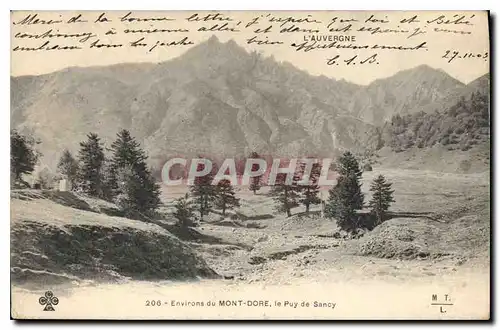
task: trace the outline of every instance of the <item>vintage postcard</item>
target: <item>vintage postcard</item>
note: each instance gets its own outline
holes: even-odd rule
[[[11,317],[15,319],[217,320],[457,320],[488,320],[490,316],[490,57],[489,12],[483,11],[32,11],[11,12],[11,168],[10,232],[11,256]]]

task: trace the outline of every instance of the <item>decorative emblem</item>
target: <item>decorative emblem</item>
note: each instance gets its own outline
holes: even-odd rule
[[[39,298],[39,302],[41,305],[45,305],[45,309],[44,307],[43,311],[55,311],[54,307],[53,306],[57,305],[59,303],[59,299],[53,295],[54,294],[50,291],[46,291],[44,296],[43,296]]]

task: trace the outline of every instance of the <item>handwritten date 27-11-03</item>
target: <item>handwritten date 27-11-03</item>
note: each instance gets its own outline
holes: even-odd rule
[[[489,56],[489,52],[464,52],[453,50],[446,50],[442,58],[446,60],[449,64],[450,63],[456,60],[481,59],[485,60],[487,60]]]
[[[360,56],[356,55],[352,56],[346,56],[336,55],[332,57],[327,59],[327,65],[339,65],[341,64],[350,66],[358,64],[364,65],[365,64],[379,64],[377,56],[379,55],[376,53],[369,56]]]

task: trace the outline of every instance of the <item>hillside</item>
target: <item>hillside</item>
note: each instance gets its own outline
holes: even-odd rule
[[[199,277],[214,278],[218,276],[191,248],[163,228],[156,225],[100,213],[83,199],[68,192],[36,191],[19,190],[11,192],[11,279],[17,284],[39,282],[57,284],[72,281],[82,282],[121,281],[128,279],[145,280],[157,280],[194,279]]]
[[[365,88],[358,91],[353,98],[351,105],[351,111],[354,115],[367,122],[375,124],[381,124],[397,114],[404,115],[420,111],[424,108],[432,106],[434,104],[438,104],[449,95],[453,95],[455,91],[463,88],[464,84],[453,78],[443,71],[434,69],[426,65],[422,65],[415,68],[400,72],[389,78],[376,80]]]
[[[392,117],[391,122],[384,126],[384,133],[385,144],[391,147],[394,151],[399,152],[415,147],[422,149],[432,147],[437,144],[444,146],[448,151],[458,149],[466,151],[477,145],[489,142],[490,134],[489,89],[482,85],[479,81],[475,81],[463,91],[458,99],[450,106],[439,111],[427,113],[422,111],[417,113],[402,116],[398,114]]]
[[[248,155],[252,151],[279,156],[313,155],[330,157],[343,149],[374,149],[378,143],[376,127],[396,114],[402,115],[440,110],[463,94],[467,96],[477,88],[473,83],[465,86],[441,70],[420,66],[374,82],[367,86],[359,86],[345,81],[310,75],[288,63],[281,63],[270,57],[266,58],[255,52],[249,53],[232,41],[222,43],[214,36],[207,41],[191,48],[180,57],[157,64],[123,64],[103,67],[73,68],[38,76],[11,77],[11,126],[33,134],[43,142],[38,146],[44,155],[42,163],[53,169],[64,147],[75,151],[88,132],[97,132],[106,143],[111,143],[120,128],[128,128],[148,152],[153,166],[161,167],[164,160],[175,155],[192,156],[202,154],[219,157]]]
[[[223,44],[213,37],[206,42],[192,48],[180,57],[157,65],[127,64],[96,68],[71,68],[42,76],[11,78],[11,110],[12,126],[32,132],[44,142],[40,145],[46,165],[53,166],[63,147],[75,150],[87,132],[94,131],[106,141],[111,141],[119,128],[128,128],[146,148],[153,161],[160,162],[165,158],[174,154],[194,155],[202,153],[211,153],[219,156],[247,154],[251,150],[269,154],[329,153],[333,151],[332,136],[336,136],[336,128],[349,114],[347,110],[350,96],[360,86],[323,77],[314,77],[286,63],[279,63],[271,58],[264,58],[256,53],[249,53],[232,41]],[[337,144],[342,144],[343,136],[337,136]],[[357,121],[350,121],[349,125],[356,125]]]

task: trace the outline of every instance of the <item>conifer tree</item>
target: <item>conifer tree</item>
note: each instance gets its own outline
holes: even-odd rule
[[[113,167],[110,159],[106,157],[103,166],[103,186],[102,191],[103,198],[111,202],[113,202],[118,192],[116,184],[117,182],[116,178],[117,174],[116,171],[113,171]]]
[[[300,197],[299,202],[306,206],[306,213],[309,213],[310,207],[312,205],[321,203],[321,199],[318,197],[319,191],[319,186],[318,184],[321,173],[321,166],[318,162],[314,162],[312,166],[310,173],[306,176],[304,173],[306,167],[306,163],[301,163],[299,167],[299,174],[303,180],[307,179],[308,183],[303,185],[302,183],[298,186]]]
[[[78,161],[77,161],[69,150],[65,149],[62,154],[61,158],[59,160],[58,165],[58,169],[59,173],[63,175],[68,181],[70,183],[71,189],[74,189],[75,185],[77,181],[77,178],[79,167]]]
[[[200,220],[203,221],[204,215],[208,215],[212,207],[216,197],[216,188],[212,184],[216,172],[213,168],[212,171],[204,176],[200,176],[196,177],[193,183],[190,187],[190,191],[191,195],[194,199],[194,203],[196,204],[196,208],[200,215]],[[204,164],[199,163],[196,171],[202,171],[204,167]]]
[[[297,200],[299,196],[297,192],[298,188],[296,184],[297,180],[295,176],[291,185],[286,184],[286,173],[279,173],[276,177],[275,185],[271,189],[270,194],[273,198],[277,205],[276,209],[280,212],[285,212],[289,218],[292,214],[291,213],[291,209],[299,205],[298,204]]]
[[[117,188],[113,192],[113,199],[112,199],[125,215],[130,218],[141,218],[142,215],[135,209],[134,204],[134,196],[139,190],[138,181],[135,173],[131,165],[127,165],[117,169],[113,174],[116,180],[117,184]]]
[[[262,175],[258,175],[260,176],[251,177],[250,179],[250,183],[249,188],[253,193],[255,195],[257,191],[261,189],[262,183]],[[256,153],[256,152],[252,152],[250,156],[250,159],[257,159],[261,157]],[[252,164],[252,169],[251,167],[252,172],[259,170],[259,165],[257,164]]]
[[[363,172],[359,169],[359,164],[353,155],[349,152],[345,152],[339,159],[337,171],[339,175],[337,179],[337,184],[329,192],[329,197],[325,209],[325,214],[329,217],[337,219],[337,223],[340,228],[349,232],[354,232],[360,225],[356,211],[363,208],[364,197],[361,191],[361,185],[359,181]]]
[[[79,157],[79,161],[81,165],[78,175],[78,181],[82,190],[91,196],[102,197],[103,175],[103,166],[105,159],[103,148],[101,144],[100,139],[96,133],[89,133],[87,136],[87,140],[80,143]]]
[[[226,210],[236,208],[240,206],[239,199],[235,197],[235,193],[230,181],[226,179],[222,179],[217,185],[216,196],[215,203],[217,208],[222,210],[222,215],[225,216]]]
[[[339,227],[344,230],[350,232],[354,232],[359,226],[356,210],[353,206],[352,202],[352,195],[349,190],[355,183],[355,179],[352,177],[346,177],[340,176],[337,180],[337,184],[329,192],[329,198],[326,204],[325,211],[325,215],[331,218],[335,218]]]
[[[354,209],[358,210],[363,208],[364,200],[364,196],[361,191],[361,185],[360,181],[362,174],[359,163],[351,152],[347,151],[340,157],[338,162],[339,166],[338,171],[340,176],[352,178],[352,180],[344,181],[349,184],[346,188],[347,188],[350,195],[351,196],[350,201]]]
[[[39,142],[29,136],[22,135],[16,130],[11,130],[10,135],[11,152],[10,159],[10,169],[13,179],[16,181],[22,180],[22,175],[32,173],[40,155],[40,153],[35,150],[35,145]]]
[[[107,167],[107,180],[106,184],[112,196],[113,197],[120,193],[117,179],[119,170],[128,167],[132,167],[134,170],[142,161],[143,163],[146,159],[145,153],[141,150],[138,142],[133,138],[128,130],[124,129],[117,133],[117,139],[112,143],[111,148],[112,155]]]
[[[189,227],[194,225],[193,219],[194,217],[193,209],[191,201],[189,200],[189,196],[186,192],[185,196],[175,200],[175,209],[174,216],[178,221],[178,225],[184,228]]]
[[[117,134],[117,138],[111,146],[112,155],[109,166],[109,170],[107,183],[112,196],[120,196],[120,203],[122,208],[128,215],[140,218],[148,217],[154,213],[161,203],[160,198],[160,188],[153,177],[151,171],[147,166],[147,158],[146,154],[137,141],[130,134],[128,130],[123,129]]]
[[[375,218],[376,222],[375,225],[379,225],[387,219],[387,212],[390,207],[391,203],[395,202],[393,196],[394,190],[392,190],[392,183],[386,181],[385,177],[382,175],[380,175],[376,178],[375,178],[371,184],[370,191],[373,193],[372,198],[369,202],[369,206],[372,214]]]

